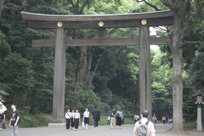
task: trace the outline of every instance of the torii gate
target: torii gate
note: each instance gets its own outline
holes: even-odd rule
[[[22,18],[28,22],[28,26],[32,28],[41,29],[56,29],[56,39],[42,40],[33,40],[32,45],[34,47],[55,47],[55,54],[54,77],[53,106],[53,122],[64,122],[64,108],[65,86],[65,65],[66,61],[65,56],[65,46],[115,46],[140,45],[140,70],[139,74],[140,88],[140,111],[144,109],[149,110],[151,115],[152,109],[151,87],[150,68],[150,49],[149,45],[156,44],[168,44],[168,38],[151,37],[149,34],[149,26],[164,26],[173,24],[173,13],[170,11],[160,11],[156,12],[137,13],[127,14],[118,14],[96,15],[60,15],[42,14],[25,12],[21,12]],[[130,27],[140,27],[140,36],[132,38],[108,39],[105,36],[105,32],[106,28],[127,28]],[[65,37],[64,30],[66,29],[98,29],[98,39],[70,39]]]

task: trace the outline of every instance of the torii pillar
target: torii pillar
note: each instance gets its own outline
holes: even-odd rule
[[[151,61],[150,48],[150,43],[149,38],[150,40],[149,33],[149,26],[147,26],[148,21],[144,19],[144,20],[141,21],[141,24],[144,25],[140,27],[140,63],[139,68],[140,66],[139,78],[140,102],[140,112],[145,109],[149,111],[149,117],[153,116],[152,115],[152,105],[151,88],[151,73],[150,69],[151,63],[150,65]]]
[[[66,58],[65,51],[66,53],[65,44],[65,39],[64,28],[60,27],[56,29],[56,39],[55,52],[55,56],[54,73],[54,79],[53,96],[53,121],[56,122],[64,122],[64,110],[65,88],[65,74]]]

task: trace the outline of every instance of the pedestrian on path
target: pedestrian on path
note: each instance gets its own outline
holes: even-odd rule
[[[147,110],[143,110],[145,111],[142,111],[141,115],[141,119],[135,123],[135,125],[133,131],[136,135],[137,136],[155,136],[155,128],[153,123],[152,122],[148,120],[148,116],[149,112]]]
[[[72,117],[70,110],[68,109],[65,115],[66,123],[66,129],[70,129],[71,115]]]
[[[166,117],[164,116],[163,115],[162,120],[163,125],[167,124],[166,123]]]
[[[6,106],[1,102],[3,101],[0,101],[0,130],[5,129],[5,111],[7,110]]]
[[[110,127],[111,129],[115,128],[116,124],[116,112],[117,112],[114,107],[111,112],[110,119]]]
[[[139,119],[140,121],[140,116],[136,114],[135,113],[133,120],[134,118],[134,123],[136,123]]]
[[[78,130],[79,123],[80,121],[80,114],[78,110],[79,109],[77,109],[74,116],[74,130]]]
[[[116,127],[117,125],[120,129],[121,128],[124,117],[124,116],[121,110],[119,109],[116,113]]]
[[[94,108],[92,112],[93,117],[94,121],[94,127],[98,127],[98,121],[100,121],[100,113],[98,109]]]
[[[71,129],[74,129],[74,119],[75,113],[74,109],[72,109],[70,121],[71,125]]]
[[[10,125],[8,126],[12,128],[12,136],[18,136],[18,125],[19,117],[19,113],[17,109],[15,104],[12,104],[11,107],[13,111],[12,114],[9,124]]]
[[[153,123],[155,124],[157,122],[157,118],[155,114],[154,114],[152,118]]]
[[[83,117],[84,125],[86,126],[83,126],[87,129],[88,129],[89,121],[89,114],[90,114],[88,110],[88,108],[86,108],[85,112],[83,113]]]

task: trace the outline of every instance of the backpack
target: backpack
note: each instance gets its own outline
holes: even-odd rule
[[[139,123],[139,127],[138,136],[147,136],[148,130],[148,125],[149,121],[148,121],[144,124],[143,125],[140,119]]]

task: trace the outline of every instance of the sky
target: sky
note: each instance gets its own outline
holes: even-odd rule
[[[160,28],[158,28],[150,27],[150,36],[156,36],[156,30]],[[150,45],[150,49],[155,51],[159,50],[159,46],[157,45]]]

